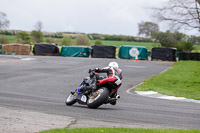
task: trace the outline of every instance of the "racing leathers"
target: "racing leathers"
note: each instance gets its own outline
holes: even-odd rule
[[[117,85],[121,84],[121,81],[123,77],[122,78],[122,73],[120,69],[112,67],[106,67],[104,68],[97,68],[96,67],[95,72],[100,73],[106,73],[107,75],[106,79],[107,78],[113,78],[113,77],[117,79],[117,81],[115,81],[116,86]],[[121,96],[117,95],[117,89],[113,94],[112,93],[110,97],[113,98],[118,96],[119,97]],[[116,100],[112,101],[114,102],[110,102],[110,104],[115,105],[116,104]]]
[[[93,70],[91,70],[90,68],[89,73],[92,71],[96,72],[95,75],[96,79],[92,80],[91,84],[90,82],[89,85],[85,88],[88,89],[95,89],[96,87],[96,81],[100,79],[103,80],[101,79],[109,78],[113,78],[113,77],[117,79],[118,80],[114,83],[117,85],[121,84],[122,77],[122,73],[120,69],[112,67],[106,67],[102,68],[97,68]],[[101,73],[106,73],[106,77],[103,77],[98,74]],[[91,79],[93,76],[94,75],[91,75]]]
[[[107,67],[103,68],[97,68],[96,67],[95,72],[100,73],[107,73],[107,78],[115,77],[120,79],[121,81],[122,79],[122,73],[120,69],[112,67]]]

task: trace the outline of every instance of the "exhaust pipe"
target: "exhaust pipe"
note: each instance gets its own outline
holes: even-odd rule
[[[120,99],[120,95],[118,95],[117,94],[116,99]]]
[[[118,95],[114,98],[109,98],[106,102],[106,103],[110,103],[115,101],[119,99],[120,99],[120,95]]]

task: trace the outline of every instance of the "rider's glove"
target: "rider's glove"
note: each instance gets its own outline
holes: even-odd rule
[[[91,71],[93,70],[89,69],[88,73],[93,72]]]

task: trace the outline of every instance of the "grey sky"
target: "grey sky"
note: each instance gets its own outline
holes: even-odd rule
[[[152,21],[150,10],[147,9],[148,7],[161,5],[164,0],[0,0],[0,11],[6,13],[8,18],[10,21],[10,25],[9,29],[16,29],[30,31],[34,29],[34,25],[37,21],[41,21],[43,24],[43,31],[54,32],[68,31],[77,32],[93,33],[114,34],[132,35],[136,36],[138,32],[138,24],[142,21]],[[162,25],[160,30],[166,30]]]

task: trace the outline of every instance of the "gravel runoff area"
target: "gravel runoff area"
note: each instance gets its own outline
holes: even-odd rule
[[[143,125],[135,123],[134,125],[122,122],[123,123],[117,123],[105,121],[101,121],[82,119],[77,119],[73,117],[65,116],[50,114],[42,113],[31,111],[26,110],[9,108],[5,107],[0,107],[0,132],[3,133],[36,133],[40,131],[58,128],[75,128],[96,127],[117,127],[138,128],[164,128],[166,127],[161,127],[149,125]]]
[[[67,128],[75,119],[71,117],[63,116],[65,117],[62,116],[51,114],[40,113],[31,111],[23,110],[11,109],[3,107],[0,107],[0,132],[3,133],[34,133],[42,130],[46,130],[56,128]]]

